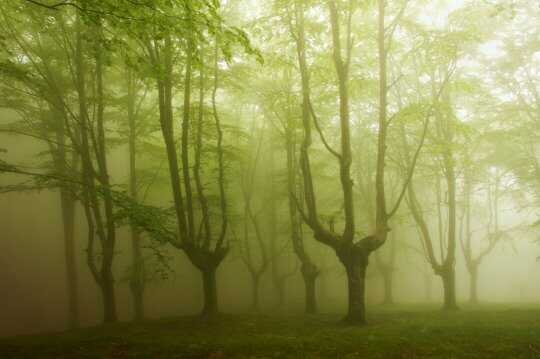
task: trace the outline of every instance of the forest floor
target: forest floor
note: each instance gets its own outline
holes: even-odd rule
[[[443,312],[434,307],[414,306],[369,307],[369,323],[362,327],[349,326],[342,323],[337,315],[293,316],[241,315],[222,315],[217,322],[209,323],[194,317],[186,317],[145,321],[140,323],[119,323],[47,335],[22,336],[0,339],[0,358],[254,358],[510,358],[540,358],[540,306],[489,305],[474,307],[462,306],[461,310],[454,312]]]

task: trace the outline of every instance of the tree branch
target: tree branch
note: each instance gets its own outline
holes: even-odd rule
[[[331,148],[324,135],[319,125],[318,119],[314,111],[314,109],[312,103],[310,99],[308,99],[308,103],[310,112],[312,116],[314,124],[316,129],[319,134],[320,138],[324,145],[327,150],[338,159],[341,160],[342,157],[340,153],[339,153],[335,150]]]
[[[431,117],[434,107],[434,103],[432,103],[425,118],[424,122],[423,131],[421,137],[420,142],[415,152],[409,168],[405,183],[403,185],[402,189],[398,198],[395,204],[392,209],[387,216],[387,219],[390,219],[397,211],[405,195],[408,186],[414,174],[415,167],[426,138],[427,132],[429,125],[429,120]],[[449,79],[455,70],[454,66],[448,73],[441,86],[433,102],[438,101]]]
[[[52,10],[58,11],[60,7],[65,6],[71,6],[77,9],[82,11],[83,9],[76,4],[71,2],[66,1],[62,1],[54,4],[47,4],[34,0],[22,0],[27,2],[47,9]]]

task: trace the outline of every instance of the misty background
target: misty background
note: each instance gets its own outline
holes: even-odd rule
[[[58,116],[60,122],[78,127],[80,102],[99,108],[98,82],[103,80],[106,174],[111,186],[100,187],[130,196],[130,156],[136,155],[140,181],[134,205],[123,197],[113,207],[126,217],[115,221],[116,241],[113,250],[112,271],[118,321],[130,321],[135,315],[130,279],[133,274],[133,232],[139,231],[144,262],[144,318],[172,317],[204,313],[207,260],[196,266],[198,251],[153,238],[162,234],[148,223],[164,212],[164,224],[181,245],[185,244],[174,213],[176,197],[169,172],[172,155],[166,151],[166,119],[171,121],[177,165],[184,170],[180,156],[188,151],[189,170],[202,173],[202,190],[195,175],[189,180],[194,192],[195,231],[205,234],[204,220],[210,217],[213,235],[220,231],[223,197],[218,185],[226,183],[227,251],[216,270],[219,311],[227,313],[303,313],[306,293],[302,265],[312,261],[318,269],[315,293],[319,313],[343,313],[348,309],[348,274],[338,241],[346,241],[348,224],[357,220],[350,249],[372,234],[385,244],[368,252],[365,296],[367,308],[395,303],[440,306],[444,296],[443,283],[427,253],[426,236],[413,212],[416,200],[432,235],[435,255],[444,257],[451,214],[449,197],[448,162],[455,170],[455,264],[455,293],[459,304],[471,301],[471,279],[464,253],[465,239],[471,239],[474,256],[488,248],[478,270],[478,302],[483,303],[530,304],[540,302],[540,249],[538,241],[538,127],[540,55],[538,4],[507,1],[405,1],[386,4],[386,26],[397,24],[383,50],[389,51],[387,68],[380,67],[377,36],[377,1],[368,1],[349,7],[341,0],[337,12],[343,33],[348,32],[356,43],[338,56],[353,58],[348,77],[336,80],[335,47],[333,13],[317,2],[233,0],[221,2],[214,26],[200,25],[209,5],[194,5],[193,13],[179,5],[166,11],[193,16],[193,24],[172,26],[160,17],[164,31],[104,13],[99,15],[99,40],[89,14],[71,7],[49,14],[50,8],[14,1],[0,5],[3,18],[15,20],[2,26],[2,96],[0,102],[0,205],[0,336],[66,330],[69,326],[66,256],[59,188],[76,186],[74,242],[78,325],[91,326],[116,319],[104,317],[101,288],[87,266],[88,224],[81,197],[89,184],[71,183],[61,176],[51,183],[50,148],[25,127],[17,128],[18,123],[37,123],[57,114],[47,94],[25,96],[19,70],[39,78],[28,53],[50,62],[66,93],[59,96],[75,115]],[[83,47],[80,58],[88,84],[80,85],[63,63],[77,52],[53,45],[58,33]],[[74,164],[70,176],[101,184],[100,170],[99,145],[88,145],[89,164]],[[340,177],[347,161],[330,150],[348,146],[352,154],[351,182],[354,214],[348,217]],[[137,43],[149,31],[157,31],[151,42],[157,50],[173,52],[174,65],[151,62]],[[130,153],[126,127],[130,95],[141,108],[140,133],[131,138],[139,147]],[[381,207],[376,179],[386,169],[386,205],[397,204],[395,213],[385,212],[383,225],[375,215]],[[163,75],[171,80],[170,118],[159,108]],[[377,168],[380,125],[391,122],[382,169]],[[347,145],[342,131],[345,115],[339,108],[349,95],[351,141]],[[220,250],[214,236],[209,248],[199,244],[205,260]],[[319,214],[314,215],[328,231],[318,231],[309,197],[316,197]],[[193,56],[192,84],[185,82],[188,55]],[[306,156],[303,145],[307,131],[312,131],[313,145]],[[261,266],[259,289],[254,291],[255,280],[250,266]],[[122,14],[145,17],[145,12],[127,5]],[[135,49],[133,54],[114,43],[116,36]],[[99,129],[99,116],[90,111],[90,125]],[[385,117],[381,119],[381,87],[385,89]],[[223,128],[214,131],[213,122],[219,112]],[[445,138],[445,126],[454,127],[457,134]],[[102,265],[102,251],[97,248],[93,261]],[[180,139],[185,124],[191,130],[189,139]],[[298,232],[308,262],[298,252]],[[17,105],[36,111],[21,116]],[[223,31],[221,21],[240,31]],[[102,209],[108,197],[96,195]],[[311,171],[302,166],[307,157],[312,163]],[[309,180],[317,185],[315,193],[309,193]],[[418,163],[410,160],[419,145]],[[102,51],[104,75],[98,75]],[[21,47],[18,38],[36,45]],[[79,135],[65,135],[71,145]],[[147,209],[150,218],[135,217]],[[204,191],[211,209],[205,212]],[[329,241],[320,240],[327,234],[336,235]],[[348,93],[341,91],[341,84],[349,84]],[[223,147],[216,141],[223,130]],[[225,182],[217,177],[224,167]],[[193,169],[198,157],[202,170]],[[389,78],[379,83],[383,71]],[[179,183],[186,186],[185,172]]]

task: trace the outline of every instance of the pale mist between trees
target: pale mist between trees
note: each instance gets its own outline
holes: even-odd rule
[[[0,336],[71,329],[119,321],[198,315],[204,320],[219,320],[220,315],[306,315],[337,314],[349,325],[369,325],[372,308],[413,303],[456,313],[473,304],[540,303],[539,197],[540,191],[540,9],[536,1],[481,0],[342,0],[116,1],[6,0],[0,6]]]

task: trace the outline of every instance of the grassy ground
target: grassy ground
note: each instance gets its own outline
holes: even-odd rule
[[[540,307],[492,306],[465,308],[457,312],[445,313],[434,308],[397,306],[393,308],[370,308],[369,325],[362,327],[353,327],[342,324],[336,315],[292,316],[243,315],[239,316],[223,315],[217,323],[203,323],[198,318],[188,317],[148,321],[136,324],[122,323],[48,335],[14,337],[0,340],[0,358],[243,358],[513,358],[540,358]]]

